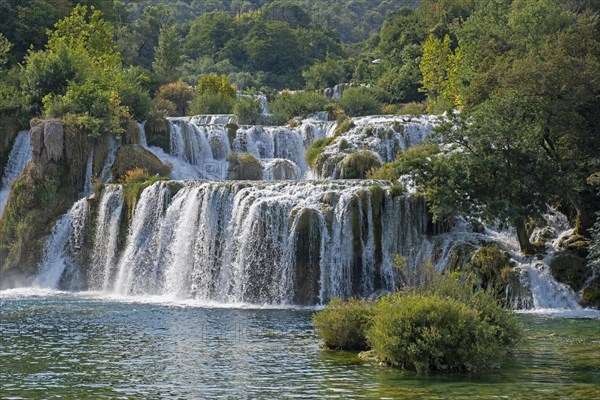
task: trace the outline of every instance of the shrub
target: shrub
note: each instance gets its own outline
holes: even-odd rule
[[[380,114],[382,109],[382,104],[377,98],[373,91],[365,87],[352,87],[345,90],[340,101],[338,103],[339,107],[343,109],[348,116],[354,117]]]
[[[317,328],[319,336],[323,339],[327,347],[336,349],[355,350],[363,350],[368,348],[365,336],[367,331],[370,326],[373,312],[373,304],[369,303],[364,300],[352,299],[345,301],[339,299],[335,299],[322,310],[313,315],[313,324]]]
[[[460,301],[432,295],[409,294],[404,296],[396,294],[388,296],[380,300],[373,318],[373,324],[367,333],[367,337],[373,351],[379,360],[393,366],[417,371],[440,370],[454,371],[459,370],[470,370],[478,366],[487,365],[496,355],[498,345],[493,339],[494,329],[479,319],[476,312]]]
[[[141,170],[146,174],[152,176],[156,175],[161,176],[169,176],[171,171],[172,166],[163,164],[155,155],[142,147],[138,145],[124,145],[119,148],[113,167],[113,173],[116,180],[124,180],[128,173],[130,174],[137,170]],[[141,176],[142,174],[137,174]]]
[[[418,286],[382,297],[362,321],[356,317],[361,309],[358,305],[335,300],[332,304],[314,317],[313,322],[329,347],[348,348],[349,340],[339,344],[349,336],[360,339],[365,331],[366,343],[358,341],[361,345],[369,347],[373,356],[380,361],[393,366],[416,371],[470,371],[495,366],[508,350],[516,345],[522,337],[522,328],[515,316],[510,311],[503,309],[495,299],[493,293],[473,289],[476,280],[473,274],[451,274],[445,277],[431,268],[426,279],[415,281]]]
[[[170,103],[175,107],[174,113],[167,115],[176,116],[183,116],[187,114],[188,108],[188,104],[195,94],[192,88],[184,82],[178,81],[161,86],[156,95],[155,100],[159,103],[167,104]]]
[[[411,102],[400,105],[396,113],[400,115],[411,115],[418,116],[422,115],[426,113],[426,107],[427,107],[425,103]]]
[[[257,98],[244,96],[237,99],[233,107],[233,113],[236,117],[239,124],[248,125],[253,125],[257,124],[261,121],[262,117],[262,110],[260,102]]]
[[[231,114],[236,97],[235,89],[230,83],[224,75],[218,76],[215,74],[206,74],[201,76],[197,85],[194,97],[190,103],[190,111],[191,115],[200,114]]]
[[[314,92],[301,92],[293,93],[285,92],[280,95],[271,103],[269,107],[272,114],[272,122],[277,125],[282,125],[286,123],[294,117],[306,117],[311,114],[324,110],[327,102],[321,94]]]
[[[214,94],[210,93],[205,94],[196,95],[190,103],[189,115],[208,114],[231,114],[233,109],[235,98],[230,97],[219,93]]]
[[[233,180],[262,180],[262,165],[256,157],[250,153],[244,153],[239,156],[236,152],[232,152],[227,156],[228,166],[228,179]]]
[[[347,155],[341,163],[340,167],[340,179],[364,179],[366,176],[368,171],[381,166],[381,164],[378,158],[373,152],[366,150],[361,150]]]

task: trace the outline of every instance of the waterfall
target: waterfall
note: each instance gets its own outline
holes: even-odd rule
[[[84,188],[81,194],[84,196],[90,196],[93,192],[92,184],[93,176],[93,171],[94,151],[93,147],[88,157],[86,168],[86,173],[84,183]]]
[[[95,231],[90,270],[88,281],[88,288],[95,290],[108,290],[111,284],[115,266],[117,253],[117,244],[123,204],[123,191],[121,185],[108,185],[103,189],[100,199]]]
[[[159,295],[172,298],[231,303],[244,302],[264,304],[308,304],[325,303],[334,297],[367,296],[378,290],[391,291],[395,286],[391,251],[408,251],[407,243],[394,244],[392,238],[385,238],[393,231],[376,228],[390,226],[403,237],[410,237],[418,247],[418,236],[424,241],[424,223],[401,227],[396,224],[426,220],[426,215],[414,215],[426,211],[422,201],[393,196],[386,191],[386,182],[366,181],[334,181],[322,182],[302,181],[274,183],[265,182],[161,181],[144,190],[135,209],[124,248],[119,254],[116,248],[122,193],[117,185],[108,186],[101,195],[93,254],[94,264],[87,286],[126,295]],[[370,187],[383,187],[384,197],[372,198]],[[383,224],[383,218],[395,218],[390,222]]]
[[[30,144],[29,131],[23,131],[18,133],[8,158],[7,164],[5,165],[4,174],[1,181],[0,194],[0,219],[2,215],[10,192],[10,186],[19,176],[25,167],[31,156],[31,148]]]
[[[89,204],[86,197],[75,203],[72,208],[57,221],[52,229],[51,234],[44,247],[44,257],[38,269],[39,273],[34,282],[34,286],[42,288],[47,288],[54,289],[58,288],[62,280],[70,280],[64,285],[68,288],[72,288],[77,286],[77,281],[80,269],[78,268],[77,263],[80,259],[86,232],[89,220]]]
[[[116,159],[117,152],[120,144],[113,136],[114,135],[109,135],[108,140],[109,150],[102,169],[100,175],[99,175],[102,182],[109,183],[113,181],[112,167]]]

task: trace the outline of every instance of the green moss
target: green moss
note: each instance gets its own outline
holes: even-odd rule
[[[310,147],[306,150],[305,158],[309,166],[314,167],[317,159],[322,153],[325,148],[334,141],[334,137],[328,137],[326,138],[318,139],[312,143]]]
[[[164,115],[154,114],[150,114],[144,126],[147,142],[149,146],[156,146],[161,148],[166,151],[169,151],[170,144],[169,135],[169,124],[167,120]]]
[[[498,299],[503,299],[509,277],[508,272],[514,267],[509,257],[508,253],[499,248],[497,244],[485,244],[476,251],[471,258],[470,265],[477,273],[480,280],[480,284],[484,289],[493,291],[496,295]]]
[[[27,273],[35,273],[42,254],[43,246],[46,238],[50,233],[56,219],[66,212],[75,200],[75,190],[60,177],[65,175],[65,171],[58,167],[48,170],[48,175],[42,176],[35,174],[30,166],[24,172],[12,185],[11,192],[0,223],[0,258],[4,259],[3,268],[8,269],[17,268]]]
[[[373,217],[373,230],[375,245],[375,261],[379,266],[382,261],[383,256],[382,245],[382,224],[381,213],[384,197],[385,199],[385,191],[379,186],[371,186],[369,190],[371,197],[371,202]]]
[[[239,127],[237,124],[233,123],[229,123],[225,126],[226,128],[228,133],[228,137],[230,145],[232,145],[237,135],[237,130],[238,132]]]
[[[581,293],[580,302],[583,306],[588,307],[593,307],[600,310],[600,275],[594,278],[587,286],[582,289]]]
[[[555,279],[570,286],[573,290],[577,291],[581,289],[587,280],[591,275],[591,270],[587,268],[585,259],[574,254],[563,252],[555,255],[550,263],[550,269]]]
[[[113,165],[113,174],[116,180],[120,180],[126,173],[128,171],[138,168],[140,168],[150,175],[169,176],[171,171],[171,166],[165,165],[153,154],[139,145],[125,145],[120,147],[117,153],[115,161]]]
[[[336,137],[341,135],[347,132],[351,129],[355,127],[355,124],[350,118],[346,117],[342,119],[340,120],[342,121],[338,121],[334,136]]]
[[[406,192],[404,185],[398,183],[393,185],[389,188],[389,191],[393,198],[394,197],[398,197],[402,195]]]
[[[236,152],[232,152],[227,156],[228,166],[228,180],[262,180],[262,166],[259,160],[255,156],[250,153],[244,153],[239,156]]]
[[[365,179],[369,171],[376,168],[380,168],[381,164],[377,156],[369,150],[361,150],[347,155],[341,163],[340,170],[340,179]]]

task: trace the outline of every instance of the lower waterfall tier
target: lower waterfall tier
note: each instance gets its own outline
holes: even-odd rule
[[[422,198],[402,195],[388,191],[389,183],[381,181],[291,181],[285,182],[161,181],[143,190],[129,222],[121,185],[106,185],[99,199],[83,201],[95,202],[90,215],[83,221],[75,220],[81,213],[70,212],[65,218],[70,218],[69,236],[85,236],[84,245],[72,246],[83,241],[73,237],[62,239],[66,245],[59,260],[44,260],[39,276],[62,276],[59,283],[62,288],[84,288],[126,295],[159,295],[181,299],[193,299],[229,303],[288,304],[324,304],[334,297],[369,296],[382,291],[393,291],[396,286],[392,255],[400,254],[406,257],[411,268],[418,262],[428,222],[425,203]]]

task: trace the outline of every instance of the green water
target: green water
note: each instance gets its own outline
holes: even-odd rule
[[[449,398],[479,399],[500,398],[545,399],[600,398],[600,319],[549,318],[535,315],[520,315],[526,330],[527,341],[504,363],[501,369],[473,375],[419,375],[376,365],[361,359],[355,353],[324,351],[319,348],[319,341],[311,325],[311,310],[295,310],[207,308],[195,306],[145,302],[127,302],[88,296],[56,293],[35,296],[0,292],[0,398],[311,398],[426,399]]]

